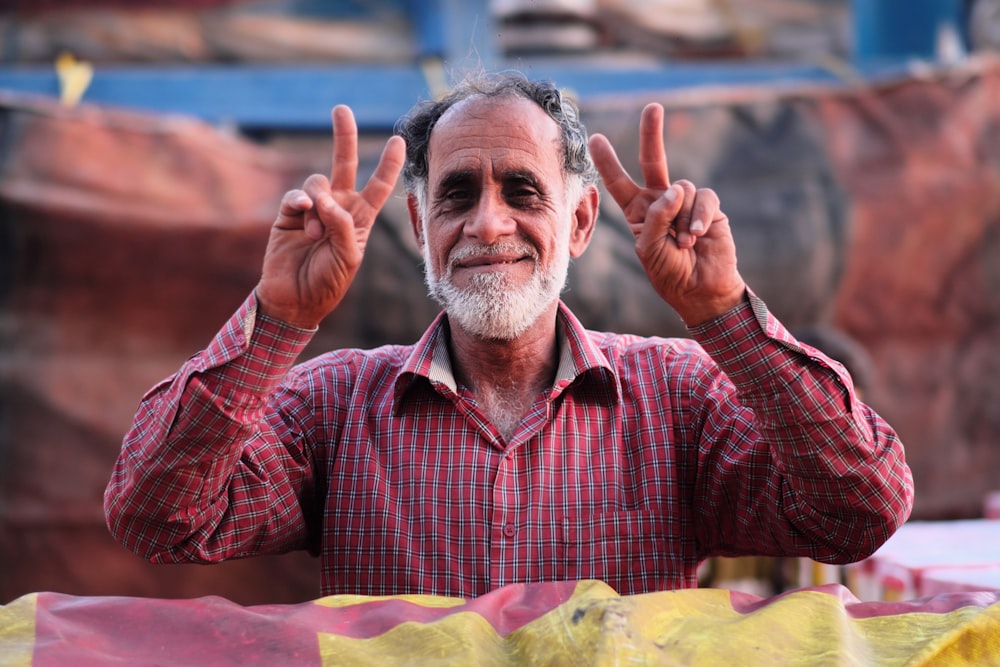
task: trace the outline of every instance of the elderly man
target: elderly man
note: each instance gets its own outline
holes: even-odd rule
[[[668,178],[660,105],[646,107],[639,126],[642,186],[625,172],[605,136],[588,137],[574,106],[550,85],[506,74],[469,79],[441,101],[421,103],[399,125],[365,188],[356,191],[357,128],[348,107],[333,111],[334,151],[330,178],[315,174],[283,198],[269,241],[259,284],[209,346],[143,398],[104,496],[108,526],[124,545],[152,562],[206,562],[307,548],[322,559],[321,594],[435,594],[469,597],[518,581],[602,579],[623,594],[695,586],[698,563],[710,555],[802,555],[828,562],[850,562],[872,553],[906,519],[912,505],[912,480],[900,441],[889,424],[856,397],[844,367],[791,337],[739,275],[730,223],[715,192]],[[444,310],[416,344],[333,351],[294,366],[319,324],[343,299],[362,260],[370,229],[403,170],[411,222],[424,257],[427,285]],[[638,256],[655,290],[686,322],[691,339],[648,338],[587,330],[560,300],[570,260],[585,252],[598,218],[598,172],[634,231]]]

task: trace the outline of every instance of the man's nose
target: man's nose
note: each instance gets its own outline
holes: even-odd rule
[[[476,206],[469,217],[464,227],[464,234],[483,243],[492,243],[504,237],[512,235],[516,232],[516,223],[510,207],[499,194],[487,191],[482,193]]]

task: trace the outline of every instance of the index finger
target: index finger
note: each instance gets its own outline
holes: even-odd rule
[[[626,208],[640,191],[639,187],[631,178],[622,165],[610,141],[603,134],[593,134],[590,139],[590,149],[593,162],[603,181],[609,193],[622,209]]]
[[[405,158],[405,142],[400,136],[393,136],[388,140],[377,165],[365,187],[361,192],[361,196],[376,211],[381,209],[391,194],[404,164]]]
[[[666,190],[670,185],[669,172],[664,143],[663,132],[664,109],[659,103],[649,103],[643,110],[640,121],[639,136],[640,141],[639,150],[639,164],[645,183],[645,187],[657,190]]]
[[[358,134],[357,127],[353,113],[347,105],[338,105],[332,111],[333,143],[330,181],[332,190],[354,190],[358,165]]]

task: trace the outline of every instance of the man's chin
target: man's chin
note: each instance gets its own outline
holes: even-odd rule
[[[541,285],[535,285],[520,289],[512,288],[505,280],[491,281],[487,284],[482,283],[460,289],[453,284],[441,282],[431,286],[430,294],[444,309],[453,325],[457,325],[470,334],[483,340],[508,342],[519,337],[533,325],[547,308],[553,295]]]
[[[523,333],[532,324],[517,320],[501,313],[474,313],[464,309],[445,309],[451,322],[456,324],[468,333],[480,339],[501,342],[508,342],[515,339]]]

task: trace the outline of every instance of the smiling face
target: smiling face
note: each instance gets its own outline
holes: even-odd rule
[[[425,276],[431,294],[448,313],[452,321],[477,337],[494,340],[510,340],[524,333],[544,312],[553,310],[565,283],[570,257],[580,255],[589,240],[593,220],[586,217],[596,209],[596,194],[586,197],[578,179],[567,180],[562,167],[563,152],[559,128],[549,116],[532,101],[517,97],[494,99],[472,97],[451,108],[435,125],[428,148],[428,193],[420,207],[411,200],[411,212],[425,259]]]

